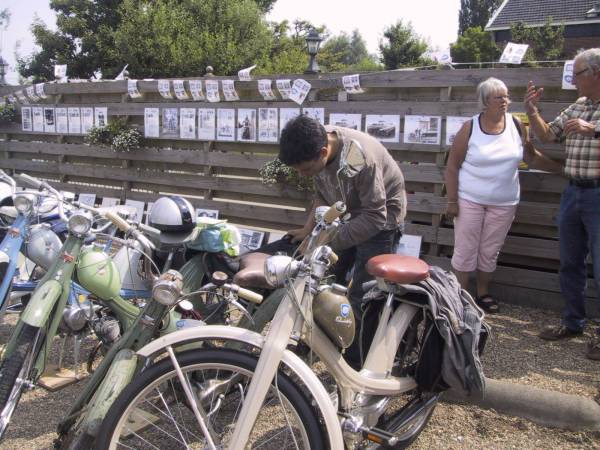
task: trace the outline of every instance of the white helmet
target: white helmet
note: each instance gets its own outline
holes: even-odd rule
[[[179,196],[160,197],[153,205],[149,217],[149,225],[163,232],[177,233],[190,231],[194,229],[196,225],[196,217],[195,210],[189,201]]]

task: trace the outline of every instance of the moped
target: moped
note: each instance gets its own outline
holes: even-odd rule
[[[177,331],[147,345],[136,353],[146,367],[121,394],[108,412],[100,430],[96,448],[182,448],[239,449],[264,447],[313,449],[376,448],[405,448],[416,438],[426,425],[438,401],[439,392],[421,392],[415,380],[415,362],[431,324],[428,302],[408,296],[406,287],[429,277],[429,265],[416,258],[388,254],[383,261],[369,262],[368,269],[386,295],[377,326],[363,366],[357,371],[345,362],[342,351],[354,340],[354,317],[343,287],[323,288],[322,280],[337,257],[327,244],[335,234],[345,207],[342,201],[329,208],[317,208],[315,228],[302,247],[300,259],[277,255],[267,259],[264,269],[265,280],[275,287],[286,287],[286,293],[278,307],[266,336],[239,328],[214,325]],[[349,177],[361,169],[364,159],[361,146],[353,142],[342,150],[342,174]],[[324,369],[319,378],[309,365],[292,350],[304,345],[318,357]],[[175,354],[174,349],[189,342],[205,344],[202,348]],[[146,426],[132,427],[137,420]]]

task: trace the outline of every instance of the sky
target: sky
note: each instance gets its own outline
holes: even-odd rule
[[[338,34],[344,30],[348,33],[357,28],[365,40],[370,53],[377,53],[379,44],[384,28],[401,20],[406,24],[410,21],[416,33],[427,40],[434,49],[444,50],[456,39],[458,27],[458,13],[461,0],[370,0],[366,1],[346,0],[278,0],[266,19],[275,21],[300,19],[307,20],[317,25],[325,25],[332,34]],[[29,28],[36,15],[52,29],[56,29],[54,12],[50,9],[48,0],[0,0],[0,9],[8,8],[12,14],[8,29],[0,31],[0,53],[8,62],[10,66],[6,77],[9,84],[18,84],[18,77],[15,71],[15,50],[17,44],[19,56],[27,56],[36,49]]]

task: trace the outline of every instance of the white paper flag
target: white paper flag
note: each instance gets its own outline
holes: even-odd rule
[[[343,76],[342,80],[345,91],[351,94],[356,94],[365,92],[360,85],[360,75],[358,74]]]
[[[81,115],[79,107],[68,107],[68,128],[69,134],[81,134]]]
[[[126,64],[123,68],[121,72],[115,77],[115,80],[124,80],[125,78],[125,72],[128,66],[128,64]],[[102,75],[100,71],[100,78],[96,77],[96,73],[94,73],[94,75],[97,79],[101,79]]]
[[[282,99],[290,99],[289,98],[291,91],[291,81],[288,79],[283,79],[279,80],[280,79],[276,80],[276,86],[281,95]]]
[[[81,132],[84,134],[89,134],[90,129],[94,127],[94,111],[93,107],[81,107],[81,128],[82,126]]]
[[[35,86],[31,85],[26,88],[26,91],[27,95],[32,101],[37,102],[39,99],[35,92]]]
[[[44,83],[39,83],[35,85],[35,91],[38,96],[43,99],[47,98],[47,96],[44,91]]]
[[[240,81],[251,81],[251,77],[250,73],[256,66],[257,65],[253,65],[253,66],[243,69],[238,72],[238,77]]]
[[[268,101],[272,100],[276,100],[276,98],[273,92],[271,87],[272,83],[272,80],[268,79],[260,79],[262,80],[258,80],[258,89],[263,98]]]
[[[527,50],[528,46],[527,44],[517,44],[509,42],[506,46],[501,56],[499,61],[500,63],[515,64],[521,64],[523,58]]]
[[[175,93],[175,96],[180,100],[185,100],[189,98],[185,90],[184,84],[184,80],[173,80],[173,89]]]
[[[311,84],[306,81],[302,79],[296,79],[293,84],[291,92],[289,98],[295,102],[300,105],[304,102],[311,88]]]
[[[158,90],[161,96],[164,98],[170,99],[173,98],[171,93],[170,90],[170,81],[168,80],[158,80]]]
[[[206,97],[209,102],[220,102],[219,88],[219,84],[218,80],[205,80]]]
[[[22,115],[22,130],[25,131],[33,131],[32,118],[32,112],[31,107],[22,107],[21,111]]]
[[[206,99],[203,93],[202,84],[202,80],[189,80],[190,91],[193,99],[197,101],[201,101]]]
[[[576,86],[573,83],[574,79],[573,74],[574,60],[569,60],[565,62],[563,69],[562,82],[562,89],[571,90],[576,90]]]
[[[55,65],[54,68],[54,73],[55,79],[59,81],[60,82],[66,82],[67,76],[67,65]]]
[[[226,101],[235,101],[239,100],[239,97],[235,89],[235,87],[234,80],[222,80],[222,88],[224,96]]]
[[[159,108],[144,108],[144,127],[145,137],[150,138],[159,138]]]
[[[130,98],[139,98],[142,96],[138,89],[137,84],[137,80],[133,80],[129,79],[127,82],[128,93]]]

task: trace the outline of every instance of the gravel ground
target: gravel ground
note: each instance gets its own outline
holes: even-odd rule
[[[487,317],[493,328],[493,338],[488,344],[484,357],[485,372],[487,377],[593,398],[600,400],[600,362],[589,361],[584,356],[587,337],[559,343],[547,343],[536,337],[537,330],[546,325],[554,325],[559,321],[557,313],[502,304],[502,314]],[[437,407],[429,424],[412,448],[419,449],[471,449],[475,448],[496,449],[600,449],[600,432],[571,432],[539,426],[527,420],[500,415],[491,410],[483,410],[473,406],[442,403]],[[84,383],[80,382],[53,394],[40,388],[24,394],[4,440],[0,445],[0,450],[48,449],[52,447],[56,424],[74,400]],[[6,322],[0,323],[0,341],[5,343],[15,316],[10,316]]]

